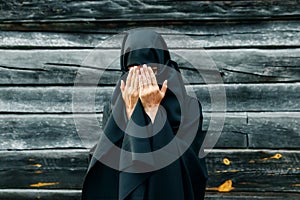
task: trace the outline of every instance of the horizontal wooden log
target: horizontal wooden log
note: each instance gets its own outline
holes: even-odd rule
[[[89,148],[96,144],[102,127],[102,114],[95,115],[66,114],[28,115],[18,115],[10,114],[8,115],[0,115],[0,140],[2,141],[0,145],[0,150],[29,149],[43,149],[66,148]],[[296,149],[300,148],[299,143],[300,114],[296,112],[273,112],[269,113],[226,113],[225,120],[221,135],[214,148],[261,148],[276,149],[280,148],[287,149]],[[203,131],[207,131],[210,124],[215,124],[213,120],[221,120],[218,113],[213,114],[213,118],[211,118],[212,113],[204,113]],[[208,142],[212,143],[215,136],[218,132],[211,126],[207,136]],[[84,125],[84,133],[79,131],[77,126],[81,126]],[[74,117],[76,119],[77,127],[75,124]],[[83,123],[78,124],[78,120]]]
[[[291,111],[296,111],[300,109],[298,101],[295,99],[299,99],[300,83],[292,83],[290,84],[233,84],[223,85],[225,89],[226,93],[226,102],[227,104],[226,111]],[[202,86],[194,86],[193,88],[200,102],[202,102],[203,108],[205,110],[213,111],[213,107],[216,106],[214,110],[222,109],[222,103],[224,100],[221,92],[222,90],[222,86],[221,88],[215,85],[211,85],[204,90],[202,90]],[[206,95],[206,91],[220,93],[220,95],[215,96],[214,102],[211,100],[210,95]]]
[[[207,165],[210,177],[208,182],[207,191],[210,192],[274,192],[299,192],[299,170],[298,166],[300,155],[300,151],[268,150],[242,150],[238,149],[234,150],[216,150],[209,153],[207,157]],[[0,183],[0,189],[8,189],[12,188],[19,189],[79,189],[82,187],[82,182],[87,166],[88,150],[43,150],[41,151],[0,151],[1,160],[0,167],[1,178]]]
[[[0,188],[4,189],[14,188],[18,189],[25,188],[37,189],[50,188],[63,188],[61,189],[81,188],[83,180],[88,164],[88,154],[87,150],[74,150],[70,149],[68,150],[56,150],[22,151],[1,151],[0,154],[1,159],[0,170],[1,177]]]
[[[120,50],[102,50],[98,49],[96,50],[0,50],[0,84],[20,85],[25,84],[38,85],[42,84],[63,85],[61,84],[73,85],[76,78],[83,83],[91,84],[114,85],[121,75],[119,64],[119,59]],[[172,58],[178,63],[181,68],[182,74],[187,83],[195,84],[204,83],[203,75],[207,78],[210,83],[218,83],[219,77],[226,83],[282,82],[300,81],[300,49],[259,50],[255,49],[219,50],[205,50],[198,49],[172,50]],[[199,72],[194,70],[199,67]],[[193,66],[194,63],[201,66]],[[98,81],[100,73],[103,73]],[[96,55],[98,58],[93,61]]]
[[[80,200],[81,194],[81,190],[73,190],[65,189],[67,190],[59,189],[0,189],[0,199],[3,200],[16,200],[33,199],[54,200]]]
[[[73,115],[2,115],[0,118],[0,122],[1,126],[0,131],[1,142],[0,149],[20,149],[18,150],[27,149],[43,149],[66,148],[84,148],[84,145],[81,141],[80,137],[77,132],[75,124],[74,125]],[[93,126],[89,120],[86,120],[86,129],[90,134],[90,142],[95,144],[95,137],[98,137],[97,129],[91,130]],[[75,115],[74,117],[81,116],[79,115]]]
[[[199,21],[191,20],[187,21],[171,20],[163,20],[161,21],[87,21],[89,22],[81,21],[70,21],[66,22],[62,21],[50,22],[37,22],[15,23],[0,23],[0,29],[4,31],[26,31],[35,32],[33,31],[55,32],[79,33],[117,34],[121,32],[136,28],[143,28],[147,27],[151,28],[155,27],[165,29],[161,33],[167,33],[171,30],[177,31],[183,34],[187,34],[191,36],[208,36],[208,41],[211,36],[218,38],[218,35],[222,35],[225,38],[229,37],[232,38],[228,41],[222,41],[228,44],[232,40],[238,42],[239,35],[248,35],[251,39],[260,43],[265,41],[265,39],[273,39],[266,37],[254,39],[257,34],[266,34],[265,36],[271,34],[279,40],[277,42],[283,40],[276,36],[282,34],[286,37],[294,37],[288,32],[293,32],[293,34],[299,33],[297,20],[279,20],[273,21],[267,20],[253,21],[249,20],[243,21],[217,21],[213,22],[209,21]],[[236,36],[236,39],[230,37],[231,35]],[[271,33],[278,31],[276,35]]]
[[[255,147],[263,148],[268,148],[272,146],[274,148],[288,148],[292,149],[295,148],[299,149],[300,139],[300,117],[299,113],[295,112],[296,113],[291,112],[289,113],[248,113],[248,130],[250,134],[248,135],[249,139],[249,148],[257,148]],[[277,140],[278,136],[281,139]]]
[[[248,136],[246,132],[247,128],[247,114],[243,112],[239,113],[225,113],[227,114],[221,113],[207,113],[203,112],[203,124],[202,128],[206,133],[206,143],[205,147],[212,148],[248,148]],[[223,126],[221,131],[215,129],[219,127],[215,125],[220,123],[223,117],[225,117]],[[216,137],[220,134],[220,136],[217,141],[215,141]],[[211,144],[216,144],[212,147]]]
[[[2,39],[0,43],[0,47],[5,48],[93,48],[106,39],[112,36],[112,34],[100,34],[102,33],[97,34],[73,33],[60,33],[38,32],[30,32],[8,31],[0,31],[0,38]]]
[[[69,190],[47,189],[37,189],[39,190],[31,189],[0,189],[0,198],[3,200],[23,200],[24,198],[29,199],[34,199],[55,200],[80,200],[81,190]],[[206,192],[205,199],[210,200],[210,199],[237,200],[255,200],[262,199],[283,200],[287,199],[292,200],[298,200],[300,197],[300,195],[296,193],[288,193],[284,192],[280,193],[276,192],[234,192],[228,193],[210,192]]]
[[[268,200],[272,199],[273,200],[287,200],[285,199],[293,200],[297,200],[300,198],[300,194],[296,193],[276,192],[234,192],[226,193],[222,192],[218,193],[206,192],[205,199],[209,199],[216,200],[214,199],[231,200],[246,200],[244,199],[251,200],[256,200],[261,199]]]
[[[258,48],[291,47],[300,46],[300,34],[299,27],[300,23],[297,21],[263,21],[259,23],[258,22],[229,22],[207,23],[200,22],[189,23],[171,22],[161,25],[157,21],[156,31],[160,32],[167,42],[168,46],[171,48],[201,47],[208,49],[213,48]],[[96,24],[94,28],[85,26],[91,26],[91,23],[81,24],[83,23],[74,23],[74,27],[70,28],[66,23],[61,30],[51,26],[47,32],[38,32],[30,30],[24,31],[0,31],[0,48],[90,48],[94,48],[103,41],[111,39],[111,37],[126,30],[141,27],[147,26],[147,23],[136,25],[128,24],[124,26],[125,22],[116,25],[113,29],[110,27],[112,22],[107,22],[107,24]],[[184,38],[180,39],[179,35],[183,35],[191,40],[191,42]],[[0,22],[0,29],[9,29],[8,27],[6,28]],[[18,25],[15,24],[11,29],[17,30]],[[115,41],[116,44],[110,44],[118,47],[119,42]],[[67,33],[62,32],[67,30]],[[55,30],[60,32],[53,32]],[[47,24],[46,27],[51,25]],[[39,29],[45,28],[44,26]]]
[[[180,50],[173,51],[179,58],[176,59],[180,67],[181,66],[197,67],[201,76],[202,76],[205,81],[207,78],[210,83],[218,83],[218,77],[215,73],[217,68],[225,83],[233,82],[237,83],[252,82],[281,82],[281,80],[285,82],[293,81],[299,81],[300,74],[298,61],[299,57],[299,53],[297,56],[297,49],[273,50],[255,50],[247,49],[243,50],[239,49],[233,50],[219,50],[203,51],[198,49],[196,50]],[[188,74],[185,76],[188,81],[191,80],[191,83],[195,83],[196,76],[199,79],[197,75],[190,75]],[[288,59],[284,59],[287,52],[289,53]],[[193,65],[186,65],[187,62]],[[285,68],[280,67],[285,65]],[[212,67],[214,64],[216,68]]]
[[[43,149],[66,148],[89,148],[95,145],[98,140],[100,132],[102,128],[102,113],[95,116],[91,115],[84,115],[76,114],[72,115],[68,114],[55,114],[49,115],[0,115],[0,138],[1,142],[0,147],[1,150],[14,149],[22,150],[27,149]],[[247,148],[247,135],[242,132],[246,132],[246,113],[227,113],[222,133],[215,147],[220,148]],[[211,113],[204,113],[204,119],[203,130],[207,131],[211,118]],[[78,130],[77,126],[81,126],[84,125],[84,133]],[[217,134],[215,131],[214,127],[210,127],[210,134]],[[95,120],[94,117],[97,117],[96,121],[98,124],[94,124]],[[213,119],[219,119],[215,115]],[[213,135],[208,138],[214,139]],[[82,123],[78,123],[79,119]],[[75,124],[76,121],[77,127]]]
[[[122,21],[127,20],[139,21],[160,20],[235,20],[256,19],[291,18],[299,16],[299,0],[288,0],[284,2],[278,0],[260,1],[262,0],[239,1],[184,1],[180,2],[168,0],[158,2],[154,1],[141,0],[133,2],[127,1],[74,1],[70,2],[66,0],[60,1],[48,1],[44,4],[33,1],[20,2],[15,0],[7,2],[1,2],[0,6],[2,11],[0,17],[2,22],[59,21],[77,21],[82,20],[89,21],[93,21],[97,20],[102,21],[112,20],[113,21],[118,20]]]
[[[300,157],[299,151],[271,150],[230,150],[226,151],[222,150],[215,150],[215,152],[208,155],[208,169],[214,169],[209,172],[210,176],[208,184],[209,185],[208,190],[215,191],[215,190],[224,192],[235,191],[262,191],[266,192],[273,191],[297,192],[299,189],[297,182],[299,182],[299,174],[300,172],[297,163]]]
[[[202,104],[204,111],[229,111],[233,112],[248,111],[257,111],[261,112],[272,111],[300,111],[299,103],[300,87],[300,83],[289,83],[285,84],[224,84],[203,85],[187,86],[190,95],[196,94]],[[17,113],[83,113],[88,113],[102,112],[104,103],[109,101],[114,88],[112,87],[63,87],[59,86],[55,87],[0,87],[0,112]],[[209,92],[214,95],[213,104]],[[223,96],[223,90],[226,90],[226,96]]]

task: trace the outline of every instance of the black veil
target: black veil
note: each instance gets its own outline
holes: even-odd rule
[[[201,106],[198,100],[187,95],[177,62],[172,61],[166,44],[161,35],[151,30],[140,29],[127,32],[123,40],[120,59],[122,75],[115,88],[110,102],[104,106],[103,121],[103,130],[105,137],[101,136],[99,140],[90,163],[88,171],[83,184],[82,199],[89,200],[116,199],[120,200],[143,199],[155,200],[164,199],[180,200],[187,199],[203,199],[207,177],[207,172],[204,158],[200,159],[198,154],[205,135],[201,129],[203,120]],[[130,120],[126,118],[126,113],[120,89],[120,79],[126,80],[129,66],[144,64],[157,67],[157,72],[156,76],[159,87],[167,78],[168,82],[168,89],[153,124],[145,112],[139,99]],[[175,138],[177,143],[170,153],[170,157],[178,153],[178,158],[164,166],[157,167],[169,158],[164,159],[150,156],[145,158],[139,154],[158,151],[172,142]],[[122,152],[116,151],[116,147],[132,153],[124,156]],[[138,130],[134,124],[146,128]],[[135,137],[139,135],[147,135],[150,137]],[[177,137],[179,131],[183,137]],[[118,167],[114,168],[108,165],[111,164]],[[109,139],[110,146],[105,138]]]

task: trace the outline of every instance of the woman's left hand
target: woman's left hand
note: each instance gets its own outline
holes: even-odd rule
[[[139,69],[141,73],[139,76],[139,97],[141,101],[145,111],[151,119],[152,123],[153,123],[160,104],[160,103],[164,97],[167,90],[167,80],[164,81],[161,89],[159,89],[155,75],[151,67],[147,67],[147,65],[143,65],[143,67]]]

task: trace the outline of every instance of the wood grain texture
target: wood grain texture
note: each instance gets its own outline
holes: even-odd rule
[[[47,189],[40,189],[36,190],[32,189],[0,189],[0,198],[3,200],[24,200],[24,198],[29,199],[34,199],[55,200],[80,200],[81,190],[75,190]],[[300,195],[296,193],[288,193],[284,192],[280,193],[276,192],[272,193],[272,192],[257,193],[253,192],[233,192],[229,193],[211,192],[206,192],[205,199],[210,200],[210,199],[217,200],[215,199],[230,200],[256,200],[260,199],[285,200],[287,199],[292,200],[299,200]]]
[[[1,178],[0,188],[4,189],[15,188],[41,189],[46,188],[60,188],[64,189],[81,188],[82,183],[88,164],[87,150],[71,150],[52,150],[30,151],[0,151],[1,162],[2,161],[0,165],[1,171],[0,171],[2,179]]]
[[[190,89],[194,89],[204,108],[204,120],[203,129],[207,131],[210,120],[211,102],[209,91],[218,93],[223,86],[226,91],[227,110],[224,128],[215,148],[207,155],[207,165],[210,177],[208,182],[206,199],[228,199],[232,200],[253,199],[296,200],[300,199],[300,172],[299,168],[300,152],[300,109],[299,105],[300,85],[300,0],[193,1],[173,1],[125,0],[109,1],[49,0],[42,2],[36,0],[20,1],[0,1],[0,175],[0,200],[36,199],[67,200],[80,199],[82,183],[88,165],[89,151],[85,146],[93,146],[99,135],[99,127],[94,120],[94,111],[100,126],[102,119],[103,103],[109,101],[114,86],[120,76],[118,56],[122,37],[109,38],[114,35],[129,29],[143,27],[159,27],[172,53],[173,59],[178,62],[186,83],[191,83]],[[72,114],[72,95],[74,82],[76,77],[84,80],[85,87],[76,88],[82,95],[78,100],[80,108],[79,113]],[[78,135],[73,117],[80,118],[84,123],[85,135]],[[101,56],[92,63],[85,60],[91,51],[102,42],[97,51]],[[89,92],[93,83],[98,83],[95,110],[89,106],[94,98]],[[99,83],[96,75],[109,65],[109,70],[105,71]],[[190,63],[201,63],[200,75]],[[225,85],[216,84],[220,74]],[[214,84],[206,86],[203,76],[210,78],[206,81]],[[217,96],[218,103],[225,103],[221,96]],[[205,59],[204,53],[214,60]],[[216,65],[210,69],[209,64]],[[219,116],[218,112],[211,115]]]
[[[15,24],[11,27],[2,27],[5,25],[0,23],[0,29],[14,30],[16,31],[0,31],[0,48],[93,48],[105,40],[124,31],[135,28],[148,27],[154,27],[166,40],[169,47],[174,48],[185,48],[189,46],[194,46],[203,47],[207,49],[214,48],[258,48],[291,47],[300,46],[300,32],[299,28],[300,23],[297,21],[290,21],[265,21],[243,22],[220,22],[216,23],[190,22],[171,22],[163,24],[153,22],[152,26],[146,23],[133,25],[129,24],[124,25],[124,22],[111,27],[111,21],[106,24],[95,24],[92,28],[93,22],[84,24],[78,23],[73,23],[79,27],[68,27],[67,23],[62,25],[62,30],[49,24],[45,25],[37,24],[41,26],[35,29],[43,31],[41,32],[31,30],[30,27],[25,31],[21,31],[27,28],[20,28],[17,32],[19,24]],[[190,42],[185,39],[181,41],[177,37],[182,34],[194,42]],[[50,30],[43,30],[48,27]]]
[[[81,141],[81,139],[77,132],[75,124],[73,117],[78,117],[81,115],[74,115],[76,116],[70,115],[2,115],[0,118],[0,122],[1,126],[0,131],[1,142],[0,149],[4,150],[19,149],[17,150],[32,149],[39,149],[72,148],[84,148],[84,145]],[[89,135],[89,141],[94,144],[97,140],[99,134],[96,129],[91,120],[85,120],[86,130]],[[81,117],[84,119],[84,116]]]
[[[54,200],[80,200],[81,194],[81,190],[57,189],[0,189],[0,199],[3,200],[16,200],[33,199]]]
[[[205,1],[151,1],[147,0],[127,1],[85,1],[53,0],[41,3],[35,0],[23,1],[0,1],[0,142],[0,199],[80,199],[81,186],[88,164],[88,151],[77,133],[73,117],[81,118],[85,122],[87,135],[83,136],[91,146],[98,140],[98,127],[91,118],[95,111],[97,119],[101,125],[103,103],[109,101],[114,85],[120,76],[118,55],[122,37],[107,40],[111,36],[128,29],[142,27],[160,27],[174,58],[179,64],[186,83],[194,84],[188,89],[194,89],[204,108],[204,125],[202,129],[207,130],[210,118],[211,102],[208,90],[218,92],[220,88],[216,76],[221,75],[227,95],[227,110],[224,128],[215,149],[208,155],[207,162],[210,178],[208,183],[206,199],[299,199],[300,121],[299,95],[300,91],[300,32],[299,28],[300,8],[300,0],[289,0]],[[96,109],[86,106],[93,102],[93,96],[88,93],[92,88],[88,87],[77,88],[83,96],[79,99],[80,113],[72,115],[72,95],[75,78],[84,78],[84,84],[91,84],[98,81],[96,76],[86,78],[86,74],[98,74],[109,63],[111,71],[106,71],[100,80],[96,98]],[[113,62],[83,62],[92,49],[105,40],[98,50],[102,57]],[[207,64],[213,62],[204,59],[199,75],[191,64],[200,62],[195,58],[203,58],[201,47],[207,48],[205,52],[214,62],[216,69],[209,68]],[[215,85],[206,86],[202,75],[210,77],[208,81]],[[222,97],[218,96],[219,103],[223,103]]]
[[[208,185],[213,191],[218,188],[226,182],[227,188],[231,191],[241,191],[272,192],[277,191],[280,192],[284,191],[287,192],[298,192],[299,188],[296,183],[299,182],[299,166],[297,163],[300,155],[298,150],[294,151],[276,150],[230,150],[226,151],[222,150],[215,150],[214,153],[209,154],[207,161],[208,161],[208,169],[213,169],[209,171],[210,177]]]
[[[81,148],[94,146],[98,140],[102,126],[102,114],[93,115],[67,114],[49,114],[45,115],[0,115],[0,140],[2,141],[0,145],[0,150],[5,150],[44,149],[67,148]],[[215,147],[220,148],[247,148],[246,121],[246,113],[227,113],[226,115],[225,124],[221,135]],[[211,118],[211,113],[204,113],[203,131],[207,131]],[[84,132],[78,130],[78,127],[82,126],[84,124]],[[215,128],[210,128],[212,134],[217,134]],[[97,117],[95,125],[95,117]],[[218,119],[218,117],[214,117],[214,119]],[[210,138],[214,138],[211,135]]]
[[[165,20],[159,21],[147,21],[143,22],[131,21],[90,21],[86,22],[82,21],[66,22],[61,21],[57,22],[38,22],[16,23],[0,23],[0,29],[4,31],[19,31],[20,36],[25,32],[30,31],[34,33],[24,35],[36,35],[39,31],[57,34],[62,33],[73,33],[72,35],[77,35],[77,33],[91,33],[92,36],[94,33],[101,34],[117,34],[124,31],[136,28],[147,27],[152,28],[154,27],[164,29],[164,30],[159,31],[164,34],[168,34],[175,31],[175,32],[192,36],[200,36],[204,37],[208,35],[208,39],[213,37],[218,38],[218,36],[228,37],[232,36],[231,41],[235,38],[245,38],[244,36],[248,35],[253,41],[257,41],[259,43],[263,43],[267,38],[269,42],[274,37],[280,41],[285,38],[278,37],[277,35],[281,35],[289,38],[294,37],[290,33],[298,34],[299,30],[298,27],[299,22],[296,20],[261,20],[263,19],[251,21],[247,20],[243,21],[218,21],[214,22],[210,21],[197,21],[193,20],[183,21],[176,20],[170,21]],[[268,36],[274,36],[272,37],[268,37],[256,38],[256,36],[261,34]],[[225,40],[222,42],[231,42]]]
[[[68,87],[60,86],[54,87],[0,87],[0,112],[17,113],[89,113],[102,112],[104,103],[109,102],[113,91],[114,87]],[[204,111],[228,111],[232,112],[249,111],[257,111],[261,112],[274,111],[300,111],[299,103],[300,87],[300,83],[291,83],[287,84],[232,84],[218,85],[219,84],[187,86],[187,89],[190,94],[196,94],[202,105]],[[211,99],[209,92],[214,95],[214,100],[212,104]],[[224,88],[226,92],[226,96],[221,95]]]
[[[96,144],[102,127],[102,114],[93,115],[85,114],[50,114],[40,115],[34,114],[20,115],[8,114],[6,115],[0,115],[0,138],[1,142],[0,147],[1,150],[47,149],[64,148],[78,148],[91,147]],[[214,148],[261,148],[276,149],[280,148],[287,149],[296,149],[300,147],[299,139],[300,117],[299,112],[284,112],[256,113],[243,112],[239,113],[226,113],[225,123],[221,135]],[[203,131],[207,131],[210,124],[214,124],[211,118],[211,113],[204,113]],[[208,141],[213,142],[212,140],[218,132],[211,125],[208,137]],[[214,113],[214,120],[221,120],[219,113]],[[84,125],[84,132],[78,132],[78,127]],[[75,124],[74,117],[76,119],[77,127]],[[79,119],[81,123],[77,124]]]
[[[100,49],[92,50],[80,50],[0,50],[0,84],[19,85],[25,84],[36,85],[73,85],[76,77],[84,83],[90,84],[115,85],[121,74],[119,64],[119,50],[104,50]],[[300,49],[296,49],[285,49],[269,50],[247,49],[202,50],[198,49],[172,50],[172,58],[178,63],[181,68],[182,74],[187,83],[196,84],[204,84],[203,76],[208,77],[209,82],[217,84],[220,76],[225,83],[245,83],[290,82],[300,81]],[[194,62],[198,65],[199,72],[195,69]],[[98,81],[100,73],[103,73],[100,80]]]
[[[300,148],[299,143],[300,145],[300,117],[299,113],[290,112],[288,113],[248,113],[248,127],[250,132],[249,137],[249,147],[252,148],[260,147],[261,148],[268,148],[271,144],[275,148],[298,149]],[[276,139],[280,136],[280,140]]]
[[[227,193],[221,192],[219,193],[207,192],[205,196],[205,199],[210,199],[214,200],[218,199],[223,200],[246,200],[244,199],[251,200],[255,200],[259,199],[264,200],[288,200],[286,199],[293,200],[298,200],[300,197],[299,193],[275,192],[233,192]]]
[[[214,150],[207,155],[207,165],[210,177],[207,188],[207,192],[217,192],[225,181],[231,180],[233,184],[229,187],[230,193],[241,192],[299,192],[299,168],[298,164],[300,157],[299,151],[272,150],[243,150],[239,149],[233,150],[230,149],[226,150]],[[11,188],[22,189],[80,189],[82,186],[82,181],[87,168],[88,150],[41,150],[37,151],[1,151],[0,156],[2,161],[0,165],[0,172],[3,179],[0,180],[0,185],[1,189],[7,189]]]
[[[3,2],[0,3],[1,13],[0,18],[2,22],[55,21],[82,21],[80,20],[91,21],[98,20],[103,21],[111,20],[128,21],[132,20],[137,21],[160,20],[229,20],[257,19],[260,18],[266,19],[281,18],[297,18],[299,15],[299,0],[289,0],[285,1],[275,0],[264,1],[260,0],[242,1],[184,1],[180,2],[168,0],[162,1],[150,1],[146,0],[130,1],[81,1],[77,0],[71,2],[66,0],[60,1],[46,1],[44,4],[34,0],[23,2],[15,1]]]

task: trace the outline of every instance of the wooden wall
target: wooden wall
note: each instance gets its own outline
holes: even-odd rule
[[[140,27],[155,27],[171,29],[187,35],[197,41],[191,44],[176,40],[177,35],[172,33],[163,33],[173,53],[192,50],[196,47],[204,47],[209,55],[213,58],[222,76],[227,96],[227,113],[223,132],[215,148],[208,156],[208,166],[210,177],[207,189],[207,199],[300,199],[300,103],[300,0],[194,1],[176,1],[124,0],[110,1],[48,0],[41,2],[36,0],[18,1],[0,1],[0,159],[0,199],[52,199],[79,199],[83,177],[88,165],[88,151],[81,142],[75,128],[71,104],[74,79],[83,60],[98,43],[125,30]],[[182,72],[191,82],[204,107],[205,127],[207,128],[210,102],[202,80],[187,69]],[[106,77],[106,84],[102,84],[97,94],[97,114],[101,121],[102,103],[109,99],[114,84],[119,74],[114,72],[112,76]],[[79,117],[89,117],[93,113],[83,107],[82,113],[73,113]],[[118,43],[113,43],[100,51],[110,53]],[[98,135],[95,130],[89,130],[92,136]],[[181,67],[188,64],[179,60]]]

